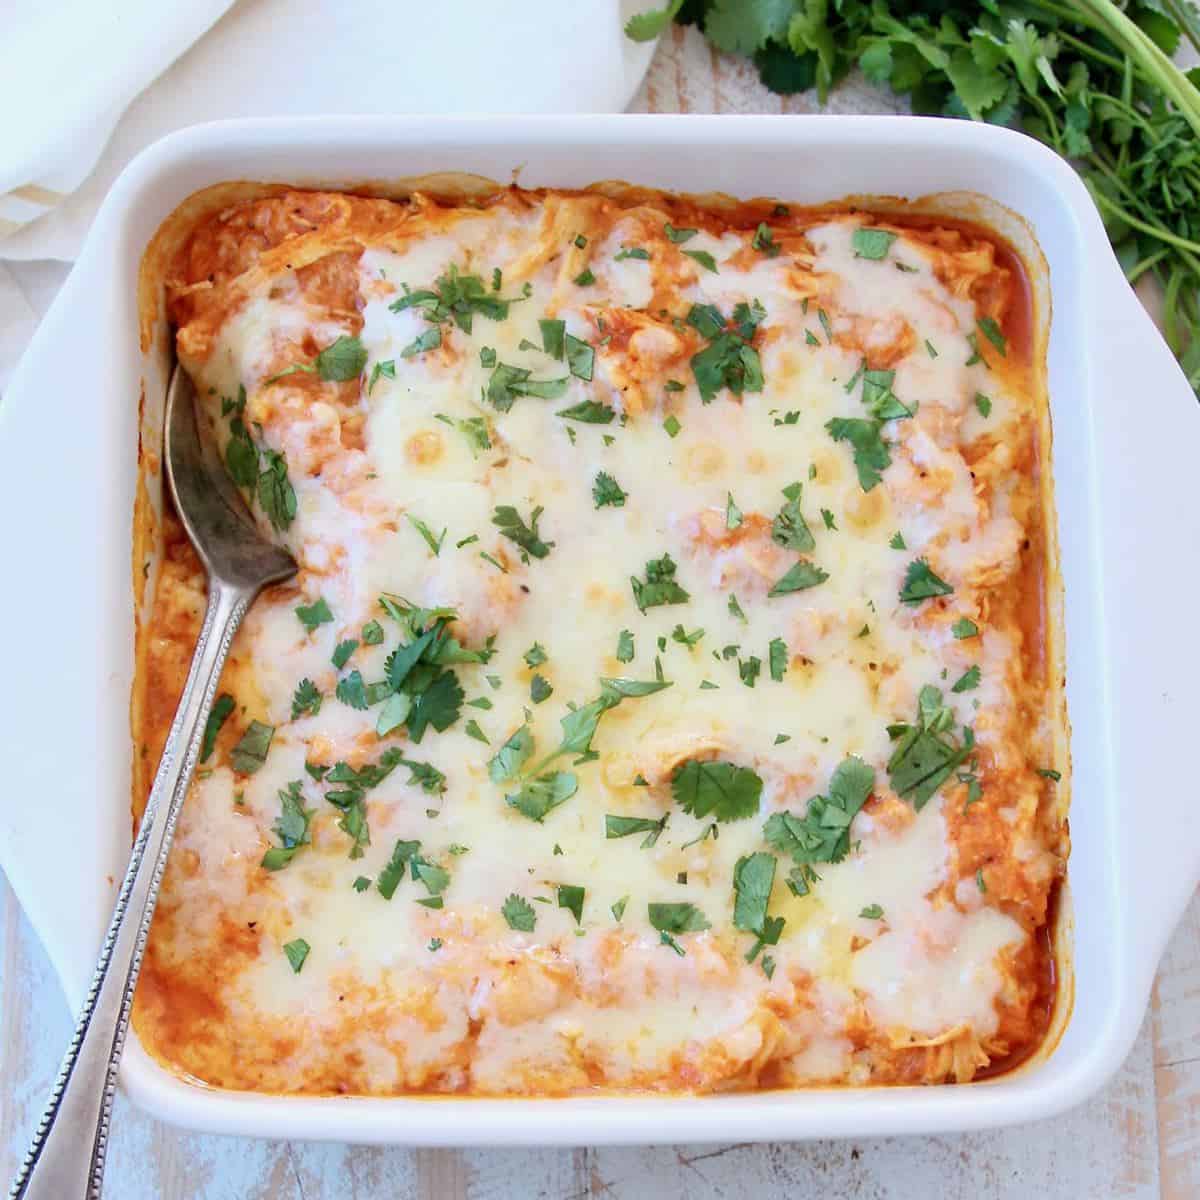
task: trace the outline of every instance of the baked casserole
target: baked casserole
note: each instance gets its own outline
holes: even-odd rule
[[[167,289],[179,360],[198,385],[202,422],[263,528],[292,550],[300,573],[256,601],[234,643],[164,881],[134,1010],[141,1042],[167,1065],[210,1086],[276,1093],[544,1095],[966,1081],[1016,1065],[1043,1041],[1055,999],[1052,906],[1067,858],[1065,743],[1044,370],[1023,264],[987,227],[882,208],[701,200],[629,188],[524,191],[516,186],[463,197],[416,190],[401,199],[267,189],[194,218],[169,268]],[[140,640],[134,706],[140,811],[204,612],[203,573],[180,528],[164,514],[166,553]]]

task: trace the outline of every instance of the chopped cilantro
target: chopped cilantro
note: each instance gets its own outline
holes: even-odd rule
[[[351,656],[361,643],[356,639],[346,639],[338,643],[331,657],[332,664],[339,671],[345,666]]]
[[[578,788],[577,778],[573,773],[560,771],[547,773],[526,781],[517,793],[505,795],[506,803],[526,817],[540,824],[551,811],[573,796]]]
[[[605,819],[605,839],[617,839],[639,833],[647,833],[639,848],[645,849],[653,847],[664,830],[668,819],[667,815],[657,819],[606,814]]]
[[[762,661],[756,656],[751,656],[744,660],[739,659],[738,665],[740,680],[748,687],[753,688],[761,671]]]
[[[586,268],[573,278],[573,282],[579,287],[589,286],[595,283],[595,277],[590,268]]]
[[[601,471],[596,475],[593,485],[592,492],[595,508],[598,509],[606,506],[619,507],[624,506],[628,494],[623,490],[611,474]]]
[[[916,605],[927,599],[953,594],[954,588],[934,573],[924,558],[918,558],[911,563],[907,569],[900,595],[901,602],[910,605]]]
[[[897,745],[887,765],[892,788],[902,799],[910,799],[918,812],[949,777],[970,755],[974,742],[973,734],[965,730],[963,744],[957,744],[948,733],[953,723],[953,714],[943,705],[941,692],[936,687],[926,686],[919,693],[919,710],[917,724],[889,726],[888,732],[897,739]]]
[[[265,763],[274,732],[274,727],[254,719],[231,752],[231,764],[236,773],[250,775],[258,771]]]
[[[611,424],[616,416],[615,411],[607,405],[593,400],[585,400],[555,413],[560,417],[586,424]]]
[[[860,484],[864,492],[870,492],[881,480],[881,472],[892,463],[887,445],[880,436],[880,425],[879,421],[856,418],[834,418],[826,423],[826,429],[834,441],[847,441],[853,450],[853,458]]]
[[[743,513],[735,502],[731,492],[728,492],[725,516],[726,530],[733,530],[741,526],[743,522]]]
[[[973,665],[963,673],[961,677],[953,684],[951,691],[958,694],[973,690],[978,687],[981,679],[981,672],[978,665]]]
[[[788,659],[788,651],[786,643],[778,637],[771,640],[769,644],[769,672],[772,680],[778,682],[782,680],[787,669]]]
[[[553,692],[553,686],[540,674],[536,674],[531,678],[530,691],[531,700],[535,704],[539,704],[545,701]]]
[[[528,526],[517,512],[516,508],[510,505],[495,506],[492,523],[497,526],[503,536],[514,542],[527,554],[539,559],[545,558],[555,543],[542,541],[538,532],[538,522],[544,510],[541,506],[535,507],[532,511]]]
[[[372,391],[378,379],[382,377],[395,380],[396,372],[394,359],[389,359],[376,362],[373,366],[368,383],[368,396]]]
[[[289,783],[286,789],[278,791],[281,808],[280,814],[272,826],[272,832],[279,838],[280,846],[268,848],[261,861],[261,866],[270,871],[279,870],[288,865],[301,847],[310,842],[309,828],[313,812],[304,806],[301,781],[296,780]]]
[[[710,923],[700,909],[691,902],[651,903],[647,907],[648,919],[653,928],[664,934],[679,934],[689,932],[700,932],[711,928]]]
[[[489,740],[480,727],[475,719],[469,719],[464,726],[464,732],[475,740],[479,741],[486,745],[489,744]]]
[[[815,540],[802,514],[800,504],[802,493],[802,483],[795,482],[782,489],[787,501],[772,522],[772,538],[777,544],[800,553],[807,553],[815,549]]]
[[[524,932],[533,932],[536,922],[536,912],[528,902],[516,893],[510,893],[502,905],[501,912],[509,928],[515,931]]]
[[[297,720],[302,716],[316,716],[320,710],[322,699],[322,695],[310,679],[304,678],[297,685],[293,694],[291,706],[291,717],[293,721]]]
[[[756,852],[738,859],[734,867],[733,884],[735,900],[733,921],[735,928],[757,934],[763,931],[776,869],[776,860],[773,854],[763,852]]]
[[[884,912],[883,908],[877,903],[873,903],[860,910],[859,916],[864,919],[875,920],[882,919]]]
[[[629,259],[643,261],[649,261],[650,255],[648,251],[640,247],[636,247],[624,246],[614,257],[615,263]]]
[[[586,893],[585,888],[574,885],[567,885],[559,884],[556,890],[558,908],[565,908],[573,914],[577,925],[582,923],[582,912]]]
[[[633,632],[623,628],[618,635],[618,643],[615,656],[619,662],[627,663],[632,661],[635,652]]]
[[[746,623],[747,619],[737,599],[736,594],[731,593],[727,603],[727,608],[730,614],[737,619]]]
[[[663,423],[663,428],[672,439],[677,436],[681,429],[681,425],[674,414],[669,414]]]
[[[565,340],[566,358],[570,374],[586,382],[593,380],[595,351],[593,347],[587,342],[567,333]]]
[[[497,362],[489,379],[485,393],[487,399],[499,412],[508,412],[517,398],[524,396],[550,400],[561,398],[567,390],[568,378],[544,380],[534,380],[530,369]]]
[[[716,262],[711,253],[700,250],[684,250],[682,253],[697,262],[701,267],[710,272],[715,273],[719,273],[719,269]]]
[[[524,764],[532,755],[534,748],[533,736],[527,725],[522,725],[511,735],[489,762],[489,777],[495,783],[502,783],[518,776]]]
[[[765,254],[769,257],[777,256],[782,248],[774,241],[772,232],[766,224],[760,222],[756,229],[751,242],[752,248]]]
[[[690,599],[690,594],[675,581],[676,565],[669,554],[664,554],[660,559],[647,561],[645,570],[647,579],[643,582],[636,577],[631,577],[631,585],[635,602],[642,613],[651,607],[684,603]]]
[[[815,877],[810,864],[820,862],[836,863],[844,859],[850,848],[849,831],[854,818],[866,803],[874,786],[874,770],[857,756],[850,756],[841,762],[831,776],[828,795],[812,796],[802,817],[788,811],[773,813],[764,825],[764,839],[775,849],[790,856],[801,871],[792,890],[798,894],[807,894],[807,886]]]
[[[976,392],[974,399],[975,405],[981,416],[985,418],[990,416],[992,409],[992,402],[988,396],[981,392]]]
[[[333,621],[333,615],[325,599],[321,597],[311,605],[303,605],[296,607],[294,611],[308,633],[312,633],[319,625]]]
[[[561,361],[564,355],[565,320],[542,319],[538,322],[541,333],[543,348],[546,354]]]
[[[283,951],[294,973],[299,974],[310,952],[310,945],[306,940],[299,938],[283,944]]]
[[[997,349],[1001,356],[1007,356],[1007,341],[1000,328],[999,324],[990,316],[986,316],[979,319],[978,324],[979,329],[993,346]]]
[[[954,622],[951,628],[954,638],[961,640],[977,636],[979,632],[978,627],[975,622],[964,617]]]
[[[768,593],[769,598],[812,588],[829,579],[827,572],[809,561],[801,559],[774,584]]]
[[[206,720],[201,746],[200,763],[206,762],[213,752],[218,734],[222,726],[235,709],[235,700],[229,693],[222,693],[216,700]]]
[[[673,798],[690,815],[702,819],[711,815],[718,821],[725,822],[744,819],[757,813],[762,789],[762,780],[753,770],[727,762],[690,759],[680,765],[673,774],[671,785]]]
[[[886,257],[891,246],[898,234],[877,228],[859,227],[854,232],[851,239],[851,244],[855,257],[872,260],[881,260]]]
[[[421,536],[434,556],[439,555],[448,530],[444,529],[440,535],[435,536],[430,528],[424,521],[408,512],[407,516],[410,523]]]
[[[697,234],[698,230],[694,228],[676,228],[670,222],[666,222],[664,226],[664,231],[669,241],[675,244],[680,244],[689,240]]]
[[[433,326],[423,332],[415,339],[401,350],[401,358],[409,358],[417,356],[433,349],[439,348],[442,344],[442,332],[439,326]]]
[[[897,530],[893,535],[889,541],[889,545],[892,549],[899,550],[905,550],[907,547],[904,539],[901,533]]]

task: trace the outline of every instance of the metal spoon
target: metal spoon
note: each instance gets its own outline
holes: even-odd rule
[[[167,739],[89,991],[47,1107],[10,1193],[12,1200],[99,1200],[118,1068],[139,971],[177,817],[194,772],[208,715],[230,643],[247,609],[265,585],[291,577],[297,568],[290,556],[262,538],[235,488],[214,456],[206,454],[197,432],[194,388],[188,376],[177,365],[168,388],[165,421],[165,466],[176,509],[208,576],[208,604],[185,685]]]

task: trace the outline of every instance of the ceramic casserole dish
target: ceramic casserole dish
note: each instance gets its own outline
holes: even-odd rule
[[[639,1142],[858,1136],[980,1128],[1050,1115],[1084,1099],[1120,1065],[1138,1030],[1159,954],[1200,873],[1200,848],[1175,765],[1190,710],[1184,686],[1199,655],[1147,598],[1188,596],[1200,517],[1183,493],[1200,413],[1184,378],[1123,278],[1086,190],[1066,164],[1035,142],[1008,131],[966,123],[902,118],[595,118],[414,120],[381,118],[229,123],[186,130],[148,149],[123,173],[97,219],[82,257],[22,363],[0,415],[0,489],[7,504],[10,585],[2,594],[11,678],[0,723],[10,776],[0,817],[2,863],[48,949],[73,1006],[82,998],[127,854],[135,588],[129,574],[139,444],[155,446],[171,358],[169,332],[156,296],[142,297],[150,326],[139,328],[138,264],[155,229],[189,196],[216,183],[245,180],[334,189],[460,171],[526,186],[578,187],[610,178],[681,192],[773,196],[807,205],[849,197],[900,197],[930,211],[977,217],[1011,240],[1032,266],[1036,309],[1050,321],[1047,375],[1052,419],[1072,766],[1071,859],[1056,930],[1060,983],[1055,1023],[1041,1051],[1015,1071],[964,1086],[780,1091],[693,1097],[630,1096],[536,1100],[280,1097],[208,1090],[168,1074],[130,1037],[121,1078],[132,1099],[160,1118],[199,1129],[260,1135],[426,1145]]]

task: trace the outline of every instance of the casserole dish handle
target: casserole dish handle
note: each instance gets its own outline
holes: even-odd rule
[[[1197,688],[1200,684],[1200,643],[1193,617],[1200,588],[1200,498],[1182,506],[1179,499],[1200,481],[1200,404],[1160,333],[1111,256],[1104,265],[1116,278],[1092,289],[1092,325],[1100,359],[1093,364],[1096,404],[1091,423],[1098,460],[1124,464],[1119,478],[1095,478],[1093,502],[1101,515],[1092,527],[1103,532],[1103,544],[1093,548],[1099,568],[1100,605],[1115,653],[1096,673],[1105,685],[1105,720],[1120,697],[1121,725],[1108,727],[1112,833],[1110,846],[1123,848],[1110,862],[1120,920],[1128,925],[1121,943],[1128,948],[1131,977],[1148,991],[1167,941],[1200,880],[1200,815],[1188,763],[1197,742]]]

